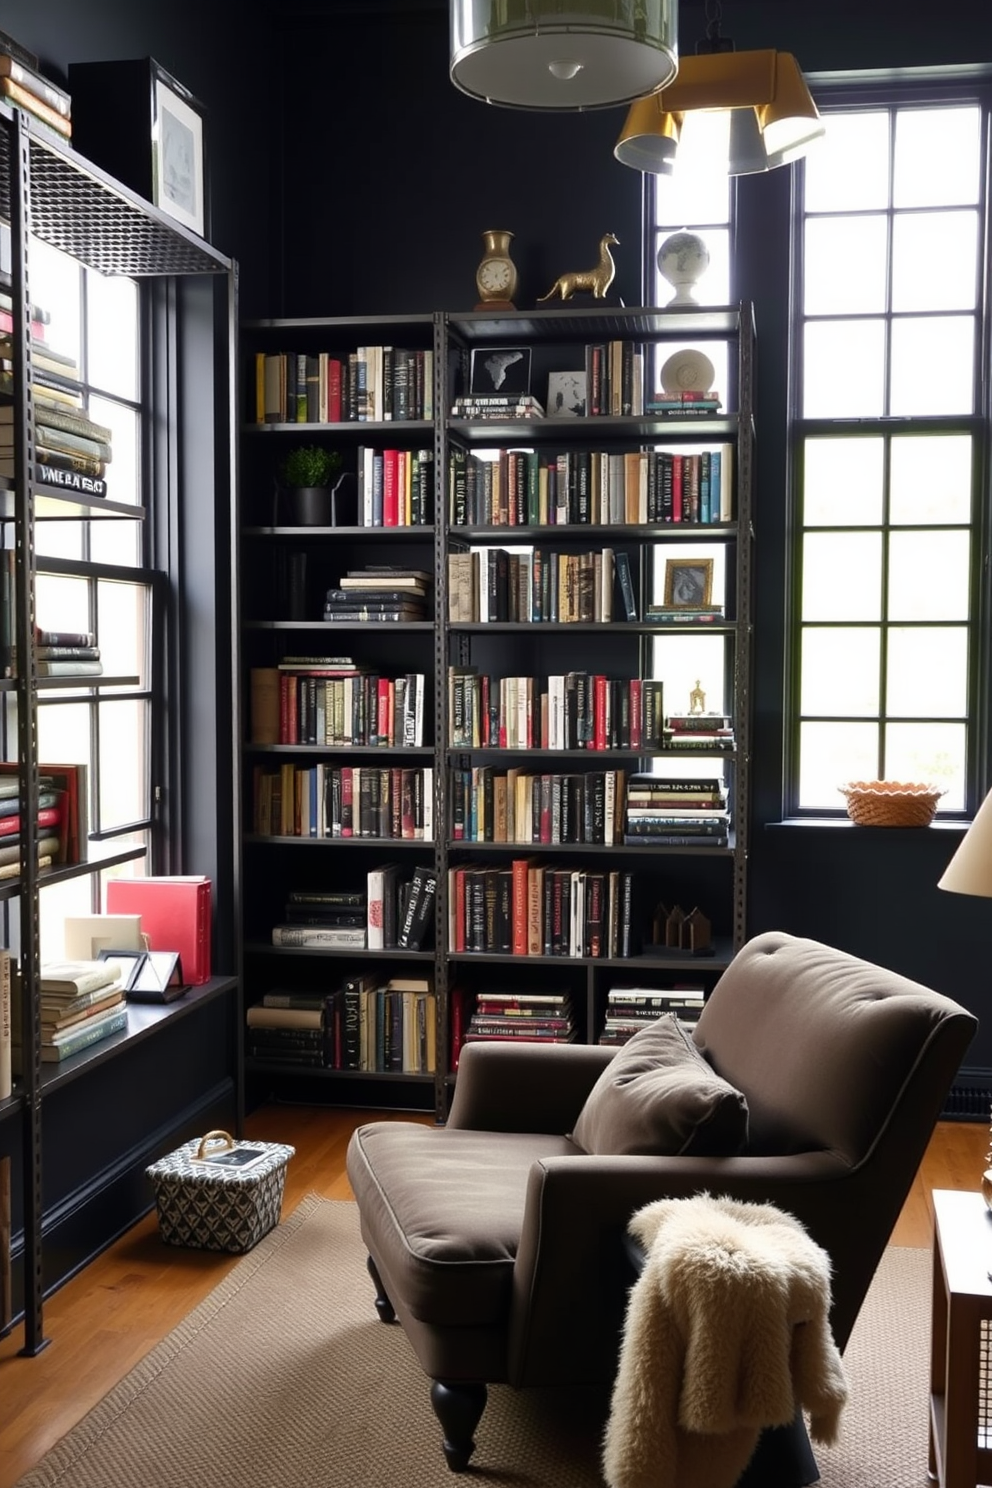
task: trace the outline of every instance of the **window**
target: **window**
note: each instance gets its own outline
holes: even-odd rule
[[[883,778],[936,783],[944,789],[940,810],[959,814],[977,805],[984,676],[990,661],[980,557],[988,524],[988,420],[983,418],[981,361],[988,334],[987,288],[982,279],[983,245],[988,229],[985,151],[989,98],[944,95],[821,108],[830,116],[826,141],[796,170],[798,205],[794,234],[796,285],[792,327],[793,405],[791,452],[796,520],[792,596],[792,655],[786,805],[793,814],[844,811],[837,785],[849,780]]]
[[[44,687],[39,700],[38,745],[40,763],[80,764],[86,766],[89,857],[135,855],[107,872],[143,870],[142,850],[151,851],[153,694],[151,676],[154,582],[146,564],[144,523],[102,515],[96,520],[37,519],[36,622],[45,631],[94,632],[102,655],[101,691],[80,684]],[[141,422],[141,305],[139,285],[130,279],[98,275],[50,246],[32,238],[30,248],[32,299],[47,317],[36,332],[52,350],[78,361],[88,417],[111,430],[112,457],[107,469],[107,501],[115,507],[140,504],[143,498]],[[46,886],[41,897],[41,959],[61,959],[63,918],[101,909],[104,874],[93,874]],[[16,757],[16,723],[8,719],[8,758]]]

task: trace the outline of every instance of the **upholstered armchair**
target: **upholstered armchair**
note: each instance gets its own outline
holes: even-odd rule
[[[443,1129],[393,1121],[364,1125],[352,1138],[347,1161],[382,1318],[399,1320],[428,1378],[450,1468],[462,1471],[469,1461],[489,1382],[516,1386],[609,1383],[615,1372],[631,1268],[623,1237],[632,1212],[655,1199],[709,1193],[777,1205],[797,1216],[834,1262],[832,1332],[842,1351],[977,1022],[952,1000],[888,970],[812,941],[769,932],[748,942],[719,979],[690,1038],[669,1018],[651,1026],[622,1049],[505,1042],[467,1045],[462,1053],[450,1118]]]

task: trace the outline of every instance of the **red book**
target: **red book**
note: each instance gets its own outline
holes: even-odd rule
[[[511,864],[512,876],[512,937],[511,942],[513,955],[525,956],[528,954],[528,888],[529,870],[533,865],[533,859],[514,859]]]
[[[55,807],[43,808],[38,811],[37,822],[39,827],[54,826],[60,824],[62,817],[61,807]],[[0,836],[15,835],[20,831],[21,820],[19,814],[0,818]]]
[[[684,457],[680,455],[674,455],[672,463],[672,502],[671,521],[680,523],[683,519],[683,479]]]
[[[386,677],[379,677],[377,683],[377,738],[373,742],[392,744],[392,683]]]
[[[600,752],[607,748],[607,680],[604,674],[596,674],[594,678],[594,732],[592,748]]]
[[[394,527],[399,525],[399,471],[398,450],[387,449],[383,451],[383,526]]]
[[[630,748],[635,749],[640,747],[642,740],[642,731],[641,727],[642,715],[642,686],[641,679],[636,678],[630,680],[630,701],[629,705],[630,725]]]
[[[183,981],[193,985],[200,985],[208,981],[211,974],[211,881],[199,874],[136,878],[113,878],[107,882],[106,909],[107,914],[140,914],[142,932],[152,950],[179,952]]]
[[[353,790],[354,784],[353,767],[343,766],[341,770],[341,837],[351,838],[354,834],[354,801]]]
[[[327,366],[327,417],[329,422],[342,422],[342,365],[339,359],[329,358]]]

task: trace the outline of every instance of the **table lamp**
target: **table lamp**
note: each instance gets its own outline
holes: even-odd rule
[[[992,897],[992,792],[985,799],[938,882],[938,888],[975,896]],[[992,1210],[992,1129],[990,1129],[990,1145],[981,1182],[981,1190],[988,1207]]]

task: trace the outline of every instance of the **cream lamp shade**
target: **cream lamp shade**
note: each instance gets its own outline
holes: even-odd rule
[[[677,0],[450,0],[450,78],[459,90],[487,102],[525,110],[574,111],[615,106],[652,93],[672,80],[677,70]]]
[[[613,154],[622,163],[645,172],[671,174],[679,138],[685,147],[695,114],[703,112],[728,112],[729,124],[726,169],[731,176],[770,170],[800,158],[826,130],[796,60],[791,54],[767,50],[743,51],[703,51],[682,59],[675,81],[649,98],[639,99],[631,106]]]
[[[939,881],[938,887],[950,891],[977,896],[992,897],[992,793],[984,801]]]

